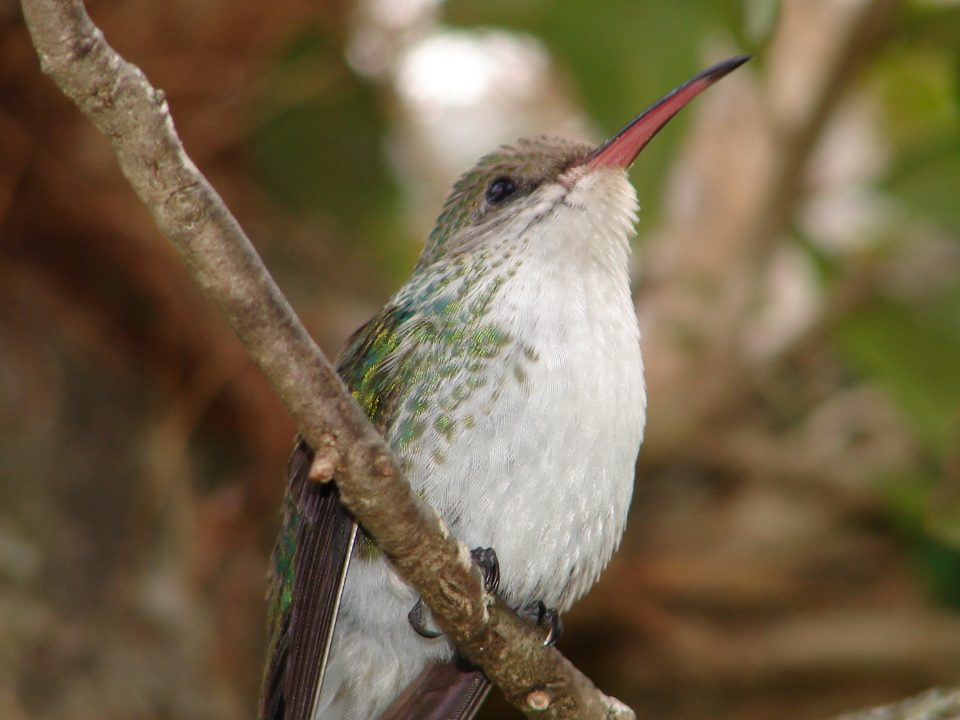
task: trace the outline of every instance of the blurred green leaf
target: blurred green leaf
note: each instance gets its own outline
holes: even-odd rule
[[[916,556],[922,574],[926,580],[934,596],[941,602],[956,607],[960,607],[960,551],[938,542],[936,538],[930,536],[920,537],[917,543]]]
[[[932,218],[946,229],[960,232],[960,204],[957,200],[957,190],[960,186],[960,102],[958,74],[960,70],[956,48],[925,45],[895,47],[874,66],[874,78],[884,110],[887,136],[891,143],[892,163],[880,187],[898,198],[912,213]]]
[[[932,504],[927,516],[927,527],[931,535],[935,537],[945,544],[960,551],[960,497],[942,498],[935,496],[936,504]]]
[[[926,511],[926,527],[930,534],[956,550],[960,550],[960,413],[957,413],[951,430],[953,436],[943,468],[942,478],[935,489],[929,494]]]
[[[910,212],[933,219],[945,229],[954,232],[960,232],[960,161],[960,137],[951,137],[945,141],[939,138],[914,151],[909,157],[902,157],[881,187],[899,199]]]
[[[838,348],[853,368],[882,388],[899,408],[921,442],[942,459],[947,452],[952,434],[951,428],[960,407],[960,284],[912,307],[880,298],[856,311],[839,324],[833,337]]]
[[[955,75],[956,69],[956,50],[913,46],[906,48],[895,48],[881,57],[872,68],[872,76],[885,111],[887,122],[887,135],[896,148],[905,149],[923,145],[932,138],[954,135],[957,131],[957,113]]]
[[[955,6],[933,7],[930,2],[920,2],[913,0],[900,5],[900,21],[894,42],[902,45],[921,46],[939,46],[955,51],[957,39],[960,35],[960,7]]]
[[[374,231],[384,213],[392,211],[396,196],[396,188],[382,151],[388,122],[381,112],[374,88],[353,74],[346,65],[339,44],[320,33],[306,33],[292,42],[278,61],[274,73],[275,80],[268,85],[258,114],[265,119],[257,129],[251,144],[258,180],[280,202],[302,215],[330,220],[353,239],[376,243],[379,239]]]
[[[918,469],[914,472],[885,479],[880,486],[881,495],[890,518],[910,547],[916,569],[933,596],[941,602],[960,608],[960,548],[929,526],[929,504],[938,482],[938,471]]]

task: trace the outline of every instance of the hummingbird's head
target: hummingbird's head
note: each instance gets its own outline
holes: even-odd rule
[[[511,146],[503,146],[481,158],[476,165],[457,180],[448,196],[420,261],[420,265],[425,265],[447,254],[460,252],[474,244],[468,240],[498,226],[537,199],[538,191],[555,183],[564,172],[583,161],[593,149],[589,144],[552,137],[540,136],[521,140]]]
[[[683,107],[699,93],[748,60],[750,56],[737,56],[708,68],[660,99],[631,121],[612,138],[598,147],[579,142],[543,136],[522,140],[511,146],[504,146],[482,158],[456,182],[446,201],[417,267],[425,267],[440,259],[483,247],[495,238],[503,242],[522,234],[539,223],[555,218],[562,224],[564,208],[582,211],[587,226],[579,228],[587,238],[595,234],[588,225],[609,222],[631,225],[636,208],[635,196],[626,179],[626,171],[649,141]]]

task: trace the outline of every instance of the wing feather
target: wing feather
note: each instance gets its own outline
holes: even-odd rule
[[[397,698],[378,720],[472,720],[490,691],[491,684],[481,671],[460,669],[454,662],[429,664],[420,674]]]
[[[323,679],[343,587],[358,529],[356,522],[340,502],[335,482],[320,484],[308,479],[313,453],[304,440],[298,440],[288,466],[288,490],[284,505],[282,529],[274,551],[270,603],[270,651],[263,684],[260,713],[261,720],[310,720]],[[402,338],[402,325],[408,314],[391,306],[357,331],[350,339],[338,365],[338,372],[381,432],[389,421],[398,394],[402,389],[398,384],[386,382],[389,373],[382,373],[384,364],[396,355]]]
[[[278,613],[273,650],[264,683],[261,716],[264,720],[309,720],[325,667],[342,589],[356,532],[356,523],[340,503],[336,485],[311,482],[307,477],[313,454],[305,442],[299,441],[290,462],[290,485],[282,536],[276,548],[274,566],[284,575],[275,579],[274,613]]]

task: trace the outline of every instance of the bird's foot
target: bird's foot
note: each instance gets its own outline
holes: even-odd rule
[[[471,557],[481,570],[485,590],[490,593],[495,593],[499,585],[500,579],[499,563],[495,551],[491,548],[475,548],[471,553]],[[408,620],[415,633],[427,639],[434,639],[441,636],[442,632],[433,624],[429,610],[423,602],[421,597],[408,614]]]
[[[547,628],[547,633],[542,644],[546,647],[553,646],[559,639],[563,632],[563,622],[558,610],[546,607],[542,600],[527,605],[517,611],[519,616],[539,628]],[[468,672],[480,669],[461,656],[455,654],[454,662],[461,671]]]
[[[441,631],[430,626],[433,618],[429,618],[429,609],[425,607],[422,598],[418,598],[417,602],[408,614],[408,621],[415,632],[422,637],[428,639],[434,639],[442,635]]]
[[[496,593],[498,589],[500,581],[500,571],[499,562],[496,553],[493,548],[476,548],[471,551],[471,556],[475,564],[477,564],[481,571],[484,583],[485,590],[490,593]]]
[[[542,601],[537,601],[521,608],[518,614],[538,627],[547,628],[547,634],[543,642],[544,646],[554,646],[563,633],[564,626],[559,611],[553,608],[547,608]]]

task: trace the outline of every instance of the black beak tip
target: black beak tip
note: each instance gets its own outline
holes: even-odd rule
[[[715,64],[702,72],[701,76],[714,81],[718,80],[752,59],[753,55],[749,54],[742,54],[734,56]]]

